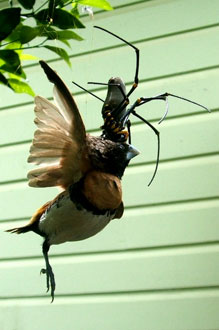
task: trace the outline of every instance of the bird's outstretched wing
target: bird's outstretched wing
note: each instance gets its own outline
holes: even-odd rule
[[[52,70],[46,62],[39,61],[46,74],[48,79],[54,84],[54,98],[56,105],[44,98],[39,96],[35,96],[35,111],[36,117],[34,121],[37,127],[32,144],[28,161],[39,165],[39,167],[28,172],[29,185],[32,187],[42,187],[61,186],[65,188],[70,184],[76,182],[81,176],[81,162],[82,152],[85,147],[86,141],[86,135],[85,128],[76,104],[70,92],[58,75]]]

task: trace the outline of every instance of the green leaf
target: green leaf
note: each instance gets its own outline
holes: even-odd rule
[[[12,73],[23,78],[24,80],[26,77],[26,76],[21,66],[16,69],[16,70],[12,67],[6,64],[5,64],[1,66],[0,69],[1,70],[6,71],[4,72]]]
[[[78,4],[77,3],[73,3],[72,6],[74,8],[71,9],[71,13],[77,18],[79,19],[80,15],[78,8]]]
[[[47,24],[49,23],[58,27],[61,29],[78,28],[83,28],[85,27],[80,20],[73,15],[69,12],[65,10],[61,9],[55,9],[53,13],[53,17],[51,17],[50,18],[48,9],[43,9],[35,15],[35,17],[39,22],[43,24]]]
[[[74,39],[80,41],[84,39],[74,32],[70,30],[62,31],[54,29],[54,28],[49,27],[45,29],[44,30],[41,35],[42,36],[47,37],[48,40],[58,40],[65,44],[66,45],[71,48],[71,46],[67,40],[69,40]]]
[[[21,43],[18,41],[13,41],[15,42],[11,42],[3,49],[13,50],[21,47]]]
[[[3,70],[4,70],[8,72],[14,73],[21,76],[25,78],[25,75],[22,69],[20,61],[19,56],[15,51],[11,50],[0,50],[0,58],[3,62],[2,66],[0,67],[2,71]]]
[[[32,9],[35,3],[35,0],[18,0],[19,3],[26,9]]]
[[[83,40],[83,38],[79,36],[79,35],[74,32],[70,30],[61,31],[53,30],[53,33],[52,33],[48,35],[48,39],[54,40],[52,39],[63,40],[67,40],[74,39],[79,41]]]
[[[18,55],[15,51],[11,50],[0,50],[0,57],[3,61],[9,65],[14,66],[16,68],[19,64],[20,66],[20,63]]]
[[[4,39],[9,35],[11,34],[11,33],[14,29],[20,22],[20,14],[21,8],[5,8],[7,9],[0,10],[0,41]]]
[[[40,10],[38,13],[37,12],[34,16],[35,19],[42,24],[48,24],[50,21],[49,14],[47,13],[49,13],[48,9],[44,9]]]
[[[69,0],[56,0],[55,4],[56,2],[56,6],[59,6],[60,8],[64,7],[66,3],[69,3]]]
[[[2,73],[0,73],[0,83],[1,83],[8,86],[8,81]]]
[[[17,93],[24,93],[28,94],[32,96],[35,96],[35,94],[30,86],[26,83],[16,79],[8,79],[8,82],[11,88]]]
[[[39,35],[39,30],[40,32],[39,28],[33,28],[29,26],[23,25],[20,30],[20,41],[23,45],[24,44],[29,42]]]
[[[34,28],[27,25],[23,25],[21,22],[12,32],[7,38],[7,42],[8,41],[14,42],[12,41],[20,42],[20,44],[24,44],[29,42],[38,36],[41,36],[41,29],[42,31],[44,27],[40,26],[41,27],[34,27]]]
[[[57,39],[55,38],[56,34],[56,30],[53,28],[49,26],[41,25],[40,26],[40,35],[41,37],[45,37],[49,39],[50,40]]]
[[[15,79],[21,81],[22,79],[23,78],[17,75],[12,73],[8,73],[9,78]]]
[[[78,4],[79,3],[82,5],[88,5],[88,6],[100,8],[106,10],[112,10],[113,8],[109,3],[108,1],[104,0],[78,0]]]
[[[12,42],[16,41],[20,39],[20,32],[22,25],[21,21],[13,30],[8,36],[6,39],[6,41],[11,42]]]
[[[54,0],[49,0],[48,13],[49,17],[53,17],[54,10],[56,6],[56,1]]]
[[[53,24],[57,26],[61,29],[76,28],[85,28],[85,27],[79,19],[69,12],[65,11],[67,10],[60,9],[56,9],[54,12],[54,20]]]
[[[21,53],[20,58],[21,61],[26,60],[39,60],[39,58],[35,56],[28,54],[22,54]]]
[[[49,49],[49,50],[54,52],[60,56],[69,66],[70,67],[71,67],[71,63],[69,59],[69,57],[66,51],[62,48],[55,47],[46,45],[47,46],[42,46],[45,48]]]
[[[74,39],[80,41],[84,40],[83,39],[83,38],[74,32],[69,30],[64,30],[66,31],[58,31],[57,36],[58,36],[57,39],[60,40],[67,40]]]
[[[71,47],[70,43],[66,40],[60,40],[60,42],[64,43],[64,44],[70,48],[71,48]]]

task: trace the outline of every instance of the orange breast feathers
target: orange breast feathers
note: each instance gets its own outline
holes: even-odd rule
[[[121,182],[118,177],[114,176],[115,175],[93,170],[95,171],[88,172],[84,180],[83,192],[87,199],[91,203],[96,207],[101,210],[106,209],[114,209],[118,208],[122,201],[122,193]]]

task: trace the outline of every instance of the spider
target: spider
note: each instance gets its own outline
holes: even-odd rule
[[[136,63],[134,81],[129,91],[127,93],[125,84],[121,78],[119,77],[110,78],[108,83],[88,82],[88,84],[104,85],[108,86],[108,89],[106,99],[104,100],[75,82],[72,82],[80,88],[103,102],[102,113],[104,124],[102,127],[102,137],[105,139],[110,139],[116,142],[124,142],[128,141],[131,145],[131,122],[129,118],[131,114],[138,118],[151,128],[157,137],[157,157],[154,172],[148,186],[152,183],[157,172],[160,154],[160,133],[151,123],[136,112],[135,109],[149,102],[156,100],[161,100],[166,102],[166,109],[164,114],[157,124],[159,124],[166,118],[169,109],[168,98],[169,96],[189,102],[198,106],[210,112],[208,108],[198,103],[188,99],[168,92],[158,95],[150,97],[140,97],[131,105],[129,105],[129,98],[138,86],[139,78],[138,79],[139,71],[139,67],[140,53],[139,49],[129,42],[112,32],[99,26],[95,26],[93,27],[105,32],[122,41],[134,50],[136,54]]]

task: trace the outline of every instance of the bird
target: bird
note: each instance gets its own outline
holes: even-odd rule
[[[34,122],[37,127],[30,149],[30,154],[27,162],[39,165],[27,174],[29,187],[40,188],[58,186],[63,190],[52,200],[47,202],[36,211],[25,226],[8,229],[7,232],[22,234],[31,231],[43,237],[42,251],[45,261],[45,266],[40,272],[46,274],[46,280],[47,292],[50,291],[52,303],[54,299],[56,286],[55,276],[49,260],[48,252],[52,245],[64,243],[68,241],[80,241],[96,235],[114,219],[120,219],[124,211],[121,180],[125,170],[131,159],[138,155],[139,151],[132,145],[127,142],[128,134],[119,120],[121,116],[118,111],[114,118],[109,114],[110,102],[114,109],[120,104],[124,93],[120,93],[117,98],[105,103],[103,114],[105,122],[102,135],[98,136],[93,136],[87,133],[78,108],[71,93],[57,73],[45,62],[41,60],[40,64],[50,82],[54,84],[53,92],[55,104],[40,96],[35,97],[35,117]],[[118,82],[119,77],[110,79],[112,86],[114,81]]]
[[[58,186],[63,190],[52,200],[47,202],[36,211],[26,225],[6,230],[8,232],[19,234],[31,231],[43,237],[42,251],[45,261],[45,266],[40,272],[46,274],[46,286],[51,295],[52,303],[54,299],[56,286],[55,276],[49,260],[48,253],[52,245],[64,243],[68,241],[77,241],[86,239],[97,234],[114,219],[119,219],[123,216],[124,208],[122,197],[122,186],[121,181],[125,170],[132,158],[138,155],[139,151],[131,144],[131,123],[128,117],[132,114],[146,124],[157,135],[157,157],[155,169],[148,186],[152,183],[158,169],[160,149],[160,138],[159,131],[148,121],[134,110],[138,107],[155,100],[163,100],[166,104],[166,111],[158,123],[159,124],[165,119],[168,113],[168,97],[174,97],[194,104],[210,112],[208,108],[198,103],[183,97],[168,92],[150,97],[141,97],[129,106],[129,96],[134,92],[138,85],[139,61],[139,49],[129,42],[117,35],[99,26],[94,27],[106,32],[131,47],[136,52],[136,63],[134,80],[130,90],[126,93],[126,87],[121,77],[111,77],[107,83],[91,82],[90,83],[108,86],[107,96],[104,100],[74,82],[74,84],[103,102],[101,114],[103,118],[102,132],[100,136],[93,136],[87,133],[76,103],[70,91],[56,72],[44,61],[39,62],[49,81],[54,84],[53,93],[55,104],[40,96],[35,97],[35,117],[34,122],[37,127],[30,149],[30,154],[27,161],[39,166],[28,173],[29,186],[38,188]]]

